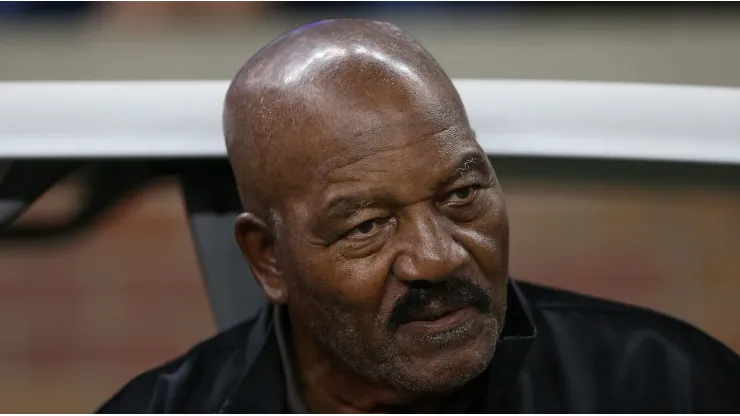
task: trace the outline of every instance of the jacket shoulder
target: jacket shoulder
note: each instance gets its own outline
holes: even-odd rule
[[[646,330],[655,330],[667,339],[678,342],[687,342],[693,340],[714,343],[717,347],[728,348],[698,328],[684,321],[660,312],[650,309],[556,288],[527,282],[519,282],[520,287],[535,314],[557,319],[569,317],[585,326],[592,325],[601,326],[608,324],[620,330],[628,332]]]
[[[541,359],[560,362],[564,367],[557,371],[570,371],[574,368],[581,368],[580,375],[592,372],[593,380],[604,379],[623,380],[625,392],[650,381],[654,393],[661,389],[667,389],[667,397],[682,398],[691,411],[717,413],[740,411],[740,398],[735,387],[740,385],[740,356],[722,343],[691,324],[653,310],[535,284],[522,282],[518,284],[528,303],[543,344],[539,354]]]
[[[248,368],[248,361],[262,343],[254,340],[262,337],[263,330],[259,315],[247,321],[214,336],[198,344],[182,355],[135,377],[98,409],[96,413],[215,413],[233,387],[243,375],[242,370]]]

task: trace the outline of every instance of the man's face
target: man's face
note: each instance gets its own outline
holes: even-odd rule
[[[476,142],[465,117],[437,117],[433,114],[414,115],[410,110],[409,115],[380,117],[386,121],[373,128],[358,127],[360,133],[334,131],[331,136],[352,137],[352,141],[313,141],[307,155],[323,155],[311,168],[304,192],[287,200],[281,209],[277,254],[291,288],[288,303],[292,324],[303,327],[322,348],[355,371],[371,380],[411,392],[436,392],[459,387],[482,372],[490,362],[505,320],[508,253],[508,223],[501,190],[491,165]]]

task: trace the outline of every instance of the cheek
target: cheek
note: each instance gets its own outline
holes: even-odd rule
[[[460,241],[469,251],[479,266],[488,274],[506,268],[508,264],[509,230],[508,218],[505,205],[502,196],[497,193],[492,195],[486,210],[477,220],[466,225],[460,229]]]
[[[301,280],[301,285],[309,289],[316,300],[327,305],[331,305],[343,311],[374,319],[381,303],[388,274],[388,263],[379,256],[375,255],[358,259],[348,259],[336,253],[329,247],[313,253],[297,270],[297,278]]]

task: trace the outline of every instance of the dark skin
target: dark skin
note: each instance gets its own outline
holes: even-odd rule
[[[236,76],[225,99],[224,123],[228,150],[246,212],[237,218],[235,236],[268,300],[287,307],[292,335],[294,360],[300,376],[302,396],[313,412],[436,412],[443,397],[456,393],[487,368],[504,323],[508,269],[508,223],[503,197],[492,166],[475,139],[464,108],[450,79],[426,50],[394,26],[377,22],[345,19],[307,25],[278,38],[253,57]]]

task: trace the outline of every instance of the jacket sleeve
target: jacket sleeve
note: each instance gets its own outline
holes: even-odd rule
[[[109,400],[98,409],[96,413],[104,414],[137,413],[177,413],[187,393],[185,392],[187,385],[192,383],[193,369],[195,358],[189,356],[185,356],[138,376],[128,383]]]
[[[693,413],[740,413],[740,356],[729,348],[701,332],[695,341],[692,362]]]
[[[95,413],[106,414],[118,414],[163,413],[163,409],[166,398],[157,392],[158,376],[157,372],[151,371],[138,376],[127,384],[108,401],[99,408]]]

